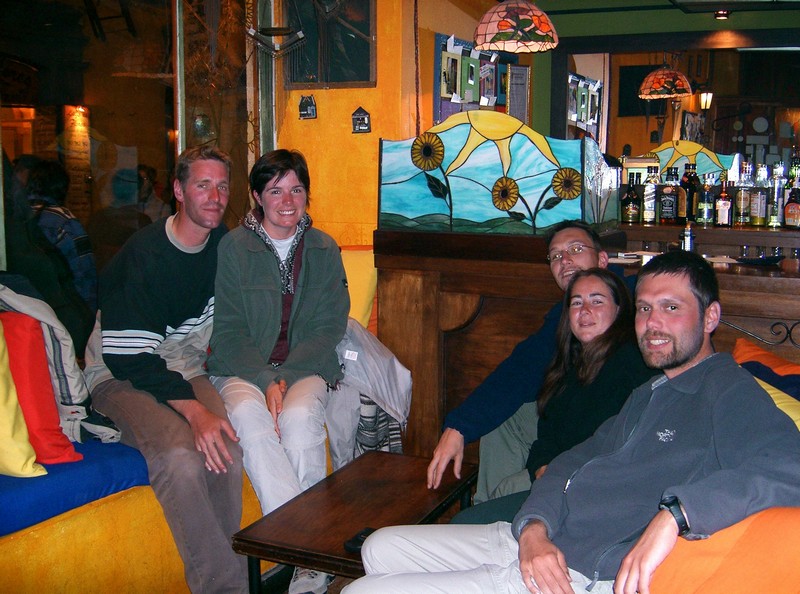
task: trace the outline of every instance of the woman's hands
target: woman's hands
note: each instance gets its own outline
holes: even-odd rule
[[[280,380],[277,382],[271,382],[265,391],[266,403],[274,422],[275,431],[280,439],[280,431],[278,421],[278,417],[282,411],[284,398],[287,390],[287,385],[285,380]]]

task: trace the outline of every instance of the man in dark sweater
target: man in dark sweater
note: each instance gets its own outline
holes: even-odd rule
[[[531,445],[536,440],[537,416],[535,402],[545,373],[554,355],[556,330],[563,306],[560,301],[546,315],[539,330],[517,345],[513,351],[466,399],[461,405],[449,412],[444,421],[444,431],[434,451],[427,475],[428,488],[437,488],[451,460],[455,475],[460,476],[465,444],[481,438],[479,476],[474,502],[480,503],[499,496],[527,490],[531,487],[526,465]],[[602,247],[599,235],[585,222],[572,220],[560,223],[554,227],[547,239],[549,265],[555,281],[564,291],[575,271],[596,267],[607,268],[608,256]],[[631,276],[629,285],[632,291],[635,277]],[[622,276],[622,270],[617,268],[616,273]]]
[[[146,459],[150,482],[161,505],[184,564],[186,581],[192,592],[247,592],[245,558],[234,553],[230,545],[231,535],[239,529],[241,517],[242,452],[219,395],[209,381],[204,368],[213,322],[217,246],[226,229],[220,224],[229,198],[230,157],[212,147],[196,147],[183,152],[176,166],[174,193],[181,207],[177,214],[149,225],[132,236],[104,270],[100,279],[99,319],[87,348],[85,375],[95,408],[113,420],[121,430],[123,442],[140,450]]]

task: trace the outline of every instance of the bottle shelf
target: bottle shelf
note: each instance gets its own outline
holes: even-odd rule
[[[786,257],[790,257],[793,249],[800,250],[800,229],[770,229],[763,227],[749,227],[735,226],[730,228],[712,227],[704,227],[692,224],[692,230],[695,235],[695,251],[702,254],[737,257],[741,256],[743,246],[748,246],[755,250],[760,247],[765,248],[766,255],[773,255],[775,248],[780,248]],[[619,230],[626,233],[627,251],[663,251],[669,243],[679,244],[684,225],[648,225],[620,223]]]

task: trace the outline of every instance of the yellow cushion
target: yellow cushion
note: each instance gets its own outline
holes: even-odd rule
[[[755,379],[770,396],[778,407],[780,409],[791,418],[800,430],[800,402],[777,388],[758,378]]]
[[[341,253],[347,277],[351,302],[350,315],[365,327],[369,327],[377,285],[377,270],[374,265],[374,254],[371,246],[352,246],[350,247],[343,247]]]
[[[0,326],[0,474],[18,477],[31,477],[43,475],[47,473],[44,467],[35,462],[36,454],[30,443],[27,427],[19,404],[16,390],[10,370],[7,348],[1,324]]]

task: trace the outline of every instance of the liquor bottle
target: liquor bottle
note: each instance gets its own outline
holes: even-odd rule
[[[641,223],[645,225],[652,225],[658,223],[657,193],[659,181],[659,166],[647,166],[647,177],[643,188],[642,197]]]
[[[659,222],[662,224],[675,224],[677,221],[677,205],[678,191],[680,188],[678,181],[678,170],[675,166],[667,169],[664,185],[659,187],[658,198],[660,213]]]
[[[800,174],[800,147],[793,145],[787,177],[787,190],[791,190],[794,181]]]
[[[621,222],[629,224],[634,224],[639,223],[640,219],[641,205],[641,199],[635,188],[635,177],[634,173],[629,173],[628,187],[621,201],[620,206]]]
[[[784,206],[784,227],[795,229],[800,229],[800,176],[795,176],[789,196]]]
[[[732,219],[731,198],[728,189],[733,190],[733,182],[723,181],[720,192],[715,201],[715,219],[714,224],[718,227],[731,227],[732,223]]]
[[[737,225],[746,225],[750,223],[750,196],[753,188],[752,167],[752,163],[744,163],[742,166],[742,174],[736,188],[734,222]]]
[[[773,166],[773,173],[769,181],[767,201],[767,226],[774,229],[781,227],[784,213],[783,207],[784,197],[784,189],[787,180],[784,176],[784,162],[779,162]]]
[[[680,180],[677,201],[677,220],[678,224],[684,225],[687,220],[691,220],[692,199],[694,198],[694,186],[692,182],[691,171],[691,163],[686,163],[684,167],[684,173]]]
[[[690,252],[694,250],[694,242],[695,236],[692,230],[692,221],[687,221],[684,228],[681,232],[679,237],[680,241],[680,246],[682,250]]]
[[[755,182],[750,195],[750,225],[755,226],[765,226],[767,221],[766,216],[766,210],[768,189],[769,183],[768,170],[766,164],[758,164]]]
[[[697,195],[697,206],[695,220],[698,225],[702,225],[704,228],[713,225],[714,219],[715,198],[714,195],[714,174],[709,173],[704,175],[703,184]]]

